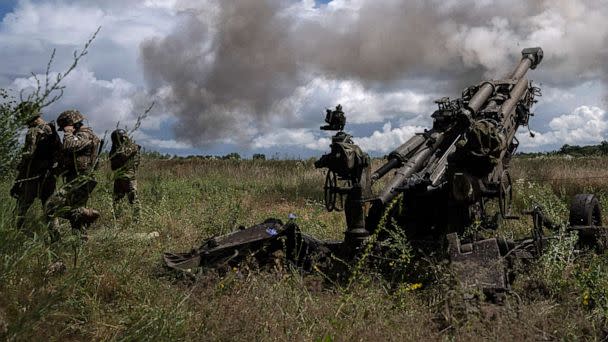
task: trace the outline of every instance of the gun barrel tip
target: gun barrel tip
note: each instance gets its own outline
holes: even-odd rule
[[[535,69],[536,66],[542,61],[544,53],[541,47],[529,47],[531,48],[526,48],[522,50],[522,58],[527,58],[531,60],[532,64],[531,69]]]

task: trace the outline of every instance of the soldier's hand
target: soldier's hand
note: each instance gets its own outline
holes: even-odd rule
[[[74,128],[72,125],[68,125],[68,126],[63,127],[64,132],[69,133],[73,133],[75,129]]]

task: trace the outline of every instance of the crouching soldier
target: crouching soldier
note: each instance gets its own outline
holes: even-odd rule
[[[60,114],[57,121],[60,130],[64,131],[64,138],[62,146],[62,167],[64,183],[60,190],[53,194],[46,204],[45,213],[50,217],[59,217],[69,220],[73,231],[80,233],[86,241],[86,228],[100,217],[99,211],[85,207],[91,193],[97,184],[93,171],[96,166],[101,143],[99,139],[90,128],[83,125],[84,116],[79,111],[69,110]]]
[[[55,166],[61,147],[61,142],[53,123],[47,123],[42,119],[39,106],[31,102],[23,102],[17,108],[21,116],[25,117],[28,128],[25,139],[20,161],[17,168],[18,174],[10,193],[17,201],[16,212],[16,226],[21,229],[24,224],[26,213],[34,202],[38,198],[43,206],[55,190],[56,184],[55,176],[52,171]],[[51,236],[56,228],[51,225]]]
[[[137,188],[136,173],[139,166],[140,157],[139,152],[141,147],[133,142],[128,136],[126,131],[122,129],[117,129],[111,133],[112,146],[110,152],[110,162],[114,180],[113,191],[114,214],[119,215],[119,203],[121,199],[127,196],[129,202],[133,207],[133,217],[135,221],[139,221],[141,208],[137,192]]]

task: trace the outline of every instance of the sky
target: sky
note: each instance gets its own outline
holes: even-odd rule
[[[416,133],[430,127],[436,99],[446,96],[457,98],[465,87],[487,79],[499,79],[515,66],[524,47],[542,46],[546,59],[527,76],[543,89],[530,125],[534,138],[522,127],[518,136],[521,151],[548,151],[566,144],[597,144],[608,136],[608,20],[608,2],[600,0],[538,0],[534,1],[452,0],[407,1],[403,0],[341,0],[325,1],[303,0],[189,0],[1,0],[0,5],[0,48],[3,52],[0,67],[0,87],[29,92],[36,83],[31,74],[43,74],[51,52],[57,50],[52,72],[62,72],[70,64],[73,50],[80,49],[98,27],[102,27],[88,53],[65,81],[65,96],[45,110],[45,118],[53,121],[62,110],[78,108],[99,136],[118,127],[134,128],[138,116],[154,101],[154,108],[133,137],[147,149],[175,155],[240,153],[243,157],[258,153],[279,157],[311,158],[328,151],[330,133],[320,131],[326,109],[341,103],[347,115],[347,129],[364,149],[374,155],[386,154]]]

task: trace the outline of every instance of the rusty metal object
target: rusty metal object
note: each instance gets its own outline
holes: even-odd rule
[[[291,221],[284,225],[280,220],[269,219],[262,223],[247,228],[243,227],[236,231],[222,236],[210,238],[204,241],[200,247],[184,253],[165,253],[163,259],[168,268],[190,272],[200,267],[205,268],[216,268],[237,266],[248,259],[255,259],[259,265],[273,263],[276,256],[280,255],[287,261],[304,270],[310,271],[314,265],[325,265],[340,242],[322,241],[302,233],[297,225]]]

